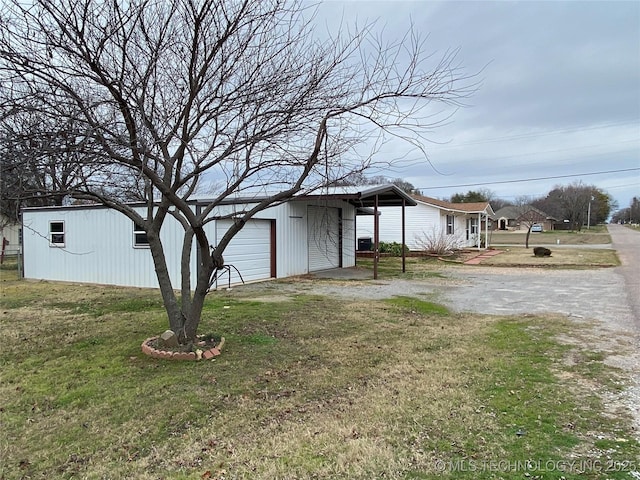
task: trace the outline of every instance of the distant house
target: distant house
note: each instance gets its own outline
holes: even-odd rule
[[[541,224],[544,230],[549,231],[554,229],[554,224],[557,220],[544,212],[530,205],[524,206],[507,206],[500,209],[492,216],[496,229],[504,231],[527,230],[533,224]]]
[[[0,213],[0,240],[3,252],[8,255],[16,254],[20,251],[21,237],[21,225],[13,221]]]
[[[328,269],[354,266],[356,258],[356,214],[359,209],[380,206],[382,211],[392,205],[415,205],[415,201],[393,184],[373,187],[341,187],[315,194],[303,195],[261,211],[248,221],[230,243],[223,254],[226,264],[233,267],[219,280],[222,285],[299,275]],[[24,273],[26,278],[157,288],[158,284],[145,232],[123,214],[100,205],[71,205],[60,207],[36,207],[23,209],[24,247]],[[210,242],[215,246],[231,225],[237,212],[245,211],[264,197],[258,196],[230,199],[213,210],[205,227]],[[170,276],[174,285],[180,285],[181,247],[185,231],[178,221],[168,216],[161,233]],[[192,286],[196,283],[199,261],[197,248],[192,248],[191,261]],[[191,204],[194,212],[209,204],[208,199],[193,198]],[[132,205],[144,215],[146,207]]]
[[[491,228],[490,216],[494,213],[488,202],[470,203],[453,203],[419,195],[411,195],[417,206],[407,209],[405,213],[405,244],[412,250],[424,250],[425,240],[431,240],[437,237],[446,238],[448,244],[453,244],[458,248],[472,247],[479,248],[486,247],[487,230]],[[379,231],[379,241],[384,242],[402,242],[402,209],[397,207],[390,207],[382,210]],[[365,239],[374,237],[374,224],[372,216],[362,217],[358,216],[356,232],[358,239]]]

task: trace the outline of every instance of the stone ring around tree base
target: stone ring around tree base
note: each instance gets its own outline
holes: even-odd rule
[[[199,349],[194,352],[165,350],[157,347],[159,336],[155,336],[146,339],[141,346],[142,352],[146,355],[156,359],[179,360],[191,361],[206,360],[212,359],[221,354],[221,351],[225,342],[225,338],[223,336],[219,343],[214,347],[203,350]]]

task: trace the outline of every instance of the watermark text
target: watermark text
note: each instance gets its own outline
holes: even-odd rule
[[[559,460],[492,460],[459,459],[455,460],[436,460],[434,465],[436,470],[440,472],[538,472],[587,473],[600,473],[629,472],[636,471],[638,465],[633,461],[603,460],[593,459]]]

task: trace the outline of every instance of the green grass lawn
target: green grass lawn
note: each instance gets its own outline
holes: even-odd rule
[[[541,461],[547,469],[564,461],[600,460],[600,465],[617,465],[621,471],[552,471],[543,478],[590,479],[629,479],[630,462],[637,462],[640,452],[626,415],[606,412],[600,396],[621,389],[618,372],[604,364],[604,356],[561,343],[557,338],[585,328],[560,317],[495,317],[452,313],[438,305],[406,297],[383,301],[349,301],[308,294],[248,296],[241,288],[209,295],[200,332],[226,336],[224,353],[212,361],[186,363],[154,360],[140,354],[142,340],[167,328],[158,291],[13,280],[4,275],[1,287],[0,327],[3,334],[0,355],[0,479],[42,478],[249,479],[301,478],[388,479],[520,479],[540,475],[527,461]],[[269,282],[264,291],[277,292],[277,282]]]

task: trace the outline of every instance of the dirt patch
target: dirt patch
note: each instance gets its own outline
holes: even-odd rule
[[[602,391],[598,392],[602,398],[606,412],[614,418],[618,417],[622,414],[630,417],[635,433],[635,438],[640,442],[640,354],[638,350],[638,340],[632,331],[607,324],[601,321],[590,321],[587,328],[572,331],[571,335],[558,336],[558,340],[567,345],[574,345],[578,348],[588,347],[592,351],[602,354],[604,363],[619,370],[618,374],[611,377],[608,382],[618,386],[614,390]],[[567,358],[567,364],[576,366],[585,360],[570,353]],[[574,316],[573,321],[585,321]],[[592,386],[587,385],[586,388],[593,390]]]
[[[251,297],[251,301],[266,303],[275,303],[286,302],[291,301],[291,295],[271,295],[269,296],[265,296]]]

